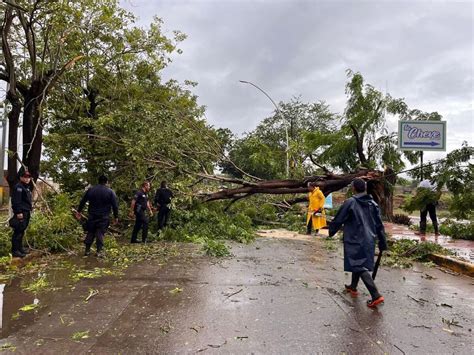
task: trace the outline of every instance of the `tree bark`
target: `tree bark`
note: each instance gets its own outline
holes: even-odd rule
[[[23,153],[22,158],[23,162],[28,168],[35,182],[39,176],[40,170],[40,163],[42,150],[43,132],[43,127],[41,115],[41,106],[43,99],[47,95],[46,90],[46,81],[40,79],[32,82],[24,98],[23,123]]]
[[[255,194],[301,194],[309,192],[307,186],[308,182],[315,183],[321,190],[325,196],[333,192],[340,190],[349,185],[354,178],[358,177],[367,181],[368,185],[367,192],[370,193],[381,208],[382,214],[386,219],[391,220],[393,213],[393,206],[392,208],[393,196],[391,186],[392,182],[388,183],[388,180],[395,182],[396,176],[391,169],[384,172],[364,169],[353,173],[340,175],[329,173],[324,175],[307,177],[301,180],[272,180],[253,183],[249,185],[242,184],[238,187],[225,189],[215,192],[204,194],[203,198],[205,202],[230,199],[231,200],[236,200],[248,197]],[[304,198],[294,200],[303,202]]]
[[[19,119],[21,111],[21,103],[17,95],[13,95],[9,92],[7,95],[7,100],[11,103],[12,107],[11,111],[8,114],[8,161],[7,159],[8,168],[7,166],[8,171],[6,180],[7,180],[9,186],[10,196],[11,196],[14,186],[18,180],[17,172],[18,146],[18,133]]]

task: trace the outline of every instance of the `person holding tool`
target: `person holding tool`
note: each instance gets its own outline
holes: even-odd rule
[[[79,206],[75,214],[76,218],[79,220],[83,217],[82,212],[87,202],[89,202],[88,211],[88,217],[85,227],[87,234],[84,242],[85,244],[85,256],[89,256],[91,247],[95,238],[97,256],[101,258],[104,242],[104,236],[108,228],[111,208],[113,210],[114,218],[114,224],[118,224],[118,205],[117,198],[113,190],[106,186],[108,180],[106,176],[103,175],[98,178],[98,184],[88,189],[81,199]]]
[[[312,184],[313,183],[308,183],[308,188],[309,192],[308,197],[309,202],[306,222],[307,228],[307,235],[310,235],[313,228],[317,234],[320,229],[326,226],[326,218],[324,208],[325,198],[319,187]]]
[[[345,285],[345,289],[354,297],[358,297],[357,286],[361,278],[371,295],[371,300],[367,300],[367,306],[373,308],[384,302],[384,298],[379,292],[375,284],[372,275],[368,272],[374,270],[375,239],[378,238],[379,255],[388,248],[385,235],[384,227],[381,219],[379,207],[370,195],[366,193],[366,182],[359,178],[355,178],[351,184],[354,195],[345,201],[338,211],[332,222],[329,225],[329,237],[334,236],[339,229],[344,226],[343,232],[344,254],[344,271],[348,272],[352,272],[352,281],[350,285]]]

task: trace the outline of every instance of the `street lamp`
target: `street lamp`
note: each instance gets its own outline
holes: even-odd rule
[[[286,173],[287,179],[289,176],[289,142],[288,129],[288,125],[283,115],[278,106],[274,101],[265,91],[255,84],[251,82],[242,80],[239,80],[239,82],[251,85],[257,89],[265,95],[272,103],[275,107],[282,120],[283,121],[285,126],[286,144]]]

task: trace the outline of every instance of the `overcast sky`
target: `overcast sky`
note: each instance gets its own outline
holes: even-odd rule
[[[172,30],[180,30],[189,36],[180,46],[184,54],[173,56],[173,63],[165,70],[164,79],[173,78],[181,82],[192,80],[200,84],[192,90],[199,98],[199,103],[206,106],[206,116],[209,123],[217,127],[226,127],[238,134],[254,129],[262,119],[271,115],[274,109],[270,101],[261,93],[249,85],[241,84],[239,80],[251,81],[263,89],[276,101],[287,101],[300,94],[304,102],[326,101],[334,112],[343,113],[346,100],[344,87],[347,80],[345,70],[349,68],[361,72],[367,82],[395,97],[404,97],[410,108],[439,112],[447,122],[448,138],[448,151],[459,148],[463,139],[474,145],[473,28],[474,1],[307,1],[191,0],[121,0],[122,5],[139,17],[139,25],[147,25],[155,15],[163,19],[165,34],[172,36]],[[427,161],[443,154],[426,152]],[[397,123],[393,120],[389,126],[395,130]]]

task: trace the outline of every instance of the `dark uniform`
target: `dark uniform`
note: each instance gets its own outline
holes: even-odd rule
[[[21,182],[15,185],[11,199],[12,204],[13,216],[10,221],[10,225],[13,229],[12,242],[12,255],[15,256],[21,257],[25,256],[25,251],[23,248],[23,237],[26,229],[27,229],[30,219],[32,207],[32,194],[28,185]],[[23,214],[23,219],[18,219],[17,214]]]
[[[131,239],[131,243],[137,243],[137,237],[141,228],[142,230],[142,242],[145,243],[147,239],[149,219],[146,213],[148,206],[148,197],[146,193],[141,189],[136,192],[136,193],[133,199],[135,200],[134,215],[135,213],[135,224],[133,230]]]
[[[88,213],[88,219],[86,225],[87,235],[84,242],[86,246],[86,254],[88,253],[93,242],[96,238],[97,253],[100,253],[103,248],[104,242],[104,236],[109,225],[110,211],[113,210],[114,217],[118,219],[118,205],[117,198],[113,190],[103,184],[99,184],[87,190],[80,202],[77,212],[81,212],[84,208],[86,202],[89,202]]]
[[[161,187],[163,188],[158,189],[155,196],[154,202],[155,206],[159,209],[157,220],[158,220],[158,229],[162,229],[166,226],[168,222],[171,209],[170,210],[171,200],[173,196],[172,191],[165,187]]]

